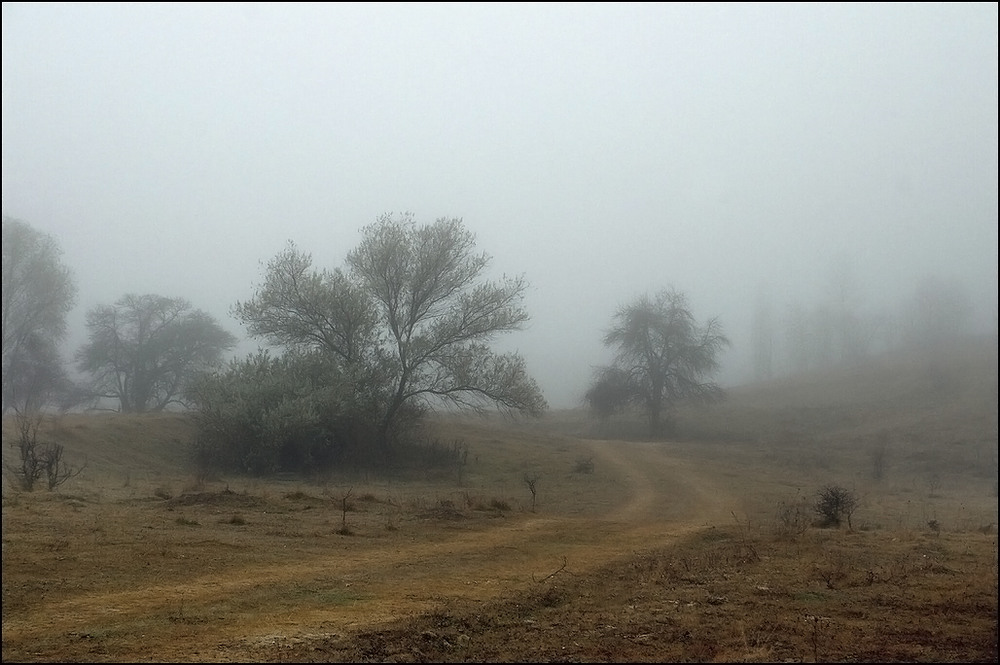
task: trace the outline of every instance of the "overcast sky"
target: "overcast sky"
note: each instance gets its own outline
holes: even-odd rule
[[[619,304],[672,285],[688,295],[699,320],[718,315],[733,341],[724,377],[730,384],[744,377],[752,305],[763,293],[778,308],[822,296],[833,270],[849,268],[869,308],[898,301],[927,273],[962,281],[975,300],[979,325],[995,329],[997,317],[998,91],[997,4],[437,4],[47,4],[3,2],[2,211],[56,237],[79,286],[79,303],[69,319],[79,346],[85,310],[132,292],[184,297],[243,339],[246,333],[229,314],[233,302],[249,298],[266,262],[292,240],[322,267],[339,266],[366,226],[384,212],[411,211],[420,222],[459,216],[494,260],[495,272],[523,273],[532,285],[525,304],[533,317],[528,329],[505,338],[501,348],[520,351],[553,407],[574,406],[596,366],[609,360],[600,340]]]

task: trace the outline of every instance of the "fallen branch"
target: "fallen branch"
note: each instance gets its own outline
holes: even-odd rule
[[[544,581],[553,577],[559,573],[564,571],[566,567],[567,563],[566,557],[564,555],[562,565],[557,569],[551,573],[540,579],[536,579],[532,572],[532,579],[537,583],[545,582]]]

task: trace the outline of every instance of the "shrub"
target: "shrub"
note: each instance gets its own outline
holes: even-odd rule
[[[852,528],[851,517],[858,505],[858,499],[853,492],[843,487],[834,485],[829,485],[820,489],[817,493],[817,499],[814,509],[820,518],[819,525],[823,527],[838,527],[846,520],[849,528]]]
[[[364,415],[341,372],[320,354],[290,353],[276,359],[263,351],[239,361],[233,361],[226,370],[201,377],[192,390],[198,433],[194,453],[199,468],[208,471],[222,470],[264,475],[282,471],[313,472],[366,461],[371,437]]]
[[[64,449],[61,444],[54,442],[42,442],[37,439],[43,416],[39,413],[27,413],[16,410],[14,418],[16,429],[15,440],[10,444],[18,450],[19,462],[18,467],[10,467],[4,462],[4,470],[11,478],[14,485],[26,491],[32,491],[37,481],[44,475],[47,483],[47,488],[51,491],[82,472],[87,463],[78,468],[68,465],[64,458]]]
[[[776,518],[776,531],[778,536],[792,538],[802,535],[808,529],[810,522],[809,516],[811,512],[807,501],[802,496],[790,502],[782,501],[778,503]]]

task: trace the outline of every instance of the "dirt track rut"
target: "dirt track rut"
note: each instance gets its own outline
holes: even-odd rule
[[[73,634],[98,617],[122,617],[122,631],[144,631],[141,651],[116,654],[115,660],[180,660],[241,660],[240,651],[210,646],[249,644],[259,640],[337,633],[373,626],[419,612],[447,606],[452,599],[494,599],[531,586],[534,576],[543,577],[565,563],[567,571],[583,573],[630,553],[666,543],[691,530],[725,518],[730,500],[712,477],[669,457],[662,444],[614,442],[582,442],[606,467],[614,468],[622,486],[621,501],[598,514],[565,516],[540,513],[477,532],[449,532],[438,541],[294,560],[289,563],[229,571],[223,575],[209,575],[179,584],[163,584],[121,592],[84,595],[44,606],[44,615],[29,615],[3,622],[4,643],[27,641],[44,635]],[[173,608],[184,607],[193,615],[225,598],[251,593],[265,587],[323,587],[335,579],[357,599],[306,612],[264,608],[215,622],[180,626],[166,626],[152,619]]]

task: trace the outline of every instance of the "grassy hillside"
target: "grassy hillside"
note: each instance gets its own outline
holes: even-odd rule
[[[913,352],[886,354],[855,366],[826,369],[728,389],[724,402],[702,407],[680,406],[675,413],[676,433],[674,441],[759,444],[794,450],[816,446],[834,451],[845,445],[856,449],[859,444],[904,449],[934,465],[944,461],[957,468],[964,464],[969,471],[996,475],[997,411],[997,336],[971,338],[935,354]],[[637,439],[646,438],[646,422],[637,415],[621,415],[599,423],[580,410],[550,412],[541,422],[520,425],[587,437]]]
[[[920,352],[899,352],[876,357],[855,366],[819,371],[732,389],[726,402],[703,411],[685,410],[679,416],[690,435],[746,439],[753,436],[826,437],[843,435],[878,436],[884,433],[917,432],[930,435],[936,433],[960,438],[979,437],[984,432],[996,432],[997,377],[997,337],[970,339],[932,355]]]
[[[63,443],[70,461],[88,467],[57,491],[15,492],[5,483],[3,499],[3,662],[261,662],[596,662],[996,662],[997,370],[995,338],[957,347],[947,357],[882,357],[862,366],[736,388],[722,404],[677,412],[678,436],[661,442],[629,441],[642,427],[636,418],[596,424],[582,411],[556,411],[536,420],[443,416],[429,423],[440,442],[469,445],[468,466],[404,478],[354,474],[317,478],[199,478],[186,462],[194,425],[186,415],[67,415],[47,421],[41,438]],[[853,524],[826,529],[815,522],[816,490],[834,484],[847,488],[858,498]],[[4,458],[16,459],[5,422]]]
[[[132,478],[154,479],[163,476],[191,473],[188,451],[195,432],[192,420],[188,415],[176,413],[134,415],[130,414],[102,413],[98,414],[68,414],[49,417],[44,420],[38,434],[39,442],[54,441],[64,446],[66,462],[78,468],[86,465],[84,473],[97,482],[128,483]],[[5,467],[18,464],[17,438],[13,418],[5,417],[3,425],[4,492],[9,489],[10,479]]]
[[[861,511],[875,524],[920,526],[933,519],[970,528],[996,522],[995,510],[982,507],[994,504],[998,492],[997,429],[997,337],[970,339],[933,357],[920,354],[893,354],[872,359],[864,365],[826,370],[731,389],[726,400],[712,406],[679,408],[676,414],[677,435],[663,442],[667,454],[698,461],[700,468],[715,468],[739,486],[746,486],[747,512],[766,520],[776,507],[832,484],[845,486],[865,498],[868,508],[877,503],[879,510]],[[542,420],[503,425],[518,430],[605,440],[641,440],[646,438],[645,422],[638,416],[621,416],[602,423],[588,417],[584,410],[550,412]],[[754,483],[731,471],[732,466],[747,469]],[[489,421],[487,427],[501,428],[500,421]]]
[[[707,407],[682,407],[676,412],[677,441],[765,446],[773,454],[799,455],[812,449],[830,457],[846,451],[855,456],[859,449],[874,457],[880,449],[908,461],[908,471],[965,475],[997,481],[997,336],[969,339],[938,354],[900,353],[874,358],[862,365],[818,371],[731,389],[725,402]],[[87,474],[126,480],[133,474],[172,475],[194,472],[189,466],[188,447],[195,433],[191,417],[175,413],[143,415],[102,414],[67,414],[47,419],[41,434],[64,445],[67,459],[74,464],[87,464]],[[621,416],[600,424],[581,410],[558,410],[536,420],[510,420],[495,416],[443,416],[432,423],[446,436],[488,440],[504,429],[554,436],[574,436],[599,439],[642,439],[646,424],[637,416]],[[3,458],[7,464],[17,461],[12,425],[8,417],[4,422]]]

